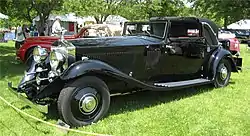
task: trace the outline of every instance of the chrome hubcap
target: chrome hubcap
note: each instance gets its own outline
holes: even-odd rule
[[[228,72],[227,68],[224,66],[222,66],[220,72],[221,79],[225,80],[227,78]]]
[[[81,99],[79,103],[79,108],[82,113],[87,115],[93,113],[97,107],[98,102],[96,96],[94,94],[90,93],[85,95],[81,98]]]

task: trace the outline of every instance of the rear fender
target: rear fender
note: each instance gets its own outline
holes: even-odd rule
[[[214,79],[216,75],[217,67],[221,60],[223,59],[227,59],[231,64],[232,72],[238,72],[236,65],[233,60],[232,54],[229,51],[222,48],[218,48],[215,52],[216,53],[213,53],[209,61],[210,66],[209,67],[209,71],[213,72],[212,73],[212,79]]]

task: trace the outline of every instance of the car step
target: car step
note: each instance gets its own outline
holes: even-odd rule
[[[192,79],[194,80],[190,80],[180,81],[175,82],[159,83],[154,83],[155,86],[164,87],[172,87],[170,88],[174,87],[185,86],[198,85],[207,84],[212,82],[211,80],[203,79]]]

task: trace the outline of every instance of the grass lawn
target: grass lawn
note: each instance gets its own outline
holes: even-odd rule
[[[99,133],[115,135],[146,135],[150,136],[155,135],[186,135],[213,135],[211,136],[220,135],[233,136],[237,135],[241,136],[246,135],[250,135],[250,77],[250,73],[247,67],[250,67],[250,52],[245,51],[245,45],[241,45],[241,54],[244,59],[243,64],[245,68],[241,74],[233,73],[231,79],[230,85],[224,88],[215,89],[210,86],[206,86],[169,92],[142,92],[129,95],[112,97],[111,108],[110,106],[109,115],[97,123],[86,127],[78,128],[80,130]],[[52,123],[57,123],[58,116],[54,115],[47,115],[38,111],[33,108],[28,108],[26,103],[22,102],[15,96],[7,91],[7,81],[13,81],[16,86],[23,75],[25,66],[15,60],[14,42],[0,43],[0,95],[19,108],[30,114]],[[65,135],[65,134],[57,129],[33,120],[23,115],[18,113],[0,100],[0,135],[21,135],[25,136],[34,135]],[[76,133],[71,132],[66,135],[74,136],[81,135]]]

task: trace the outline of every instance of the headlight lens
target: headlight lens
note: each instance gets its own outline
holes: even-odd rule
[[[55,71],[57,70],[59,66],[63,64],[65,62],[65,58],[63,54],[54,50],[52,52],[51,50],[50,57],[50,65],[52,70]]]
[[[46,48],[42,48],[39,46],[38,46],[34,48],[33,53],[33,58],[36,63],[40,63],[44,60],[45,60],[48,55],[48,52]]]

